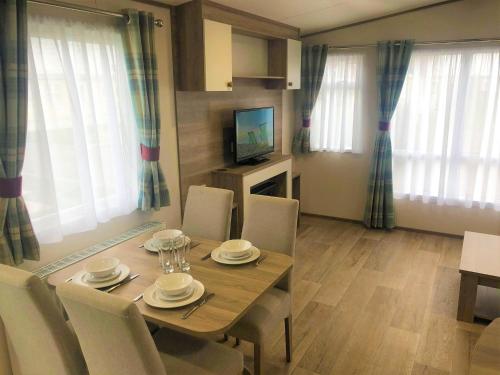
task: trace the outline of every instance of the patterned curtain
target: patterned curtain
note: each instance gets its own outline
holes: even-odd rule
[[[396,107],[403,86],[413,47],[413,40],[379,42],[377,48],[378,52],[377,75],[378,97],[378,114],[379,120],[372,161],[368,187],[368,192],[364,220],[365,225],[369,227],[390,229],[395,226],[395,220],[393,202],[392,167],[392,150],[389,129],[390,121]]]
[[[302,48],[301,67],[301,91],[298,93],[302,108],[302,128],[295,134],[293,142],[293,151],[295,154],[300,153],[307,153],[311,152],[310,147],[310,119],[321,85],[325,68],[328,49],[328,45],[316,45],[312,46],[305,46]]]
[[[39,244],[34,234],[30,219],[22,194],[22,179],[21,174],[24,158],[27,128],[27,85],[28,79],[27,50],[27,7],[26,0],[0,0],[0,225],[2,229],[0,236],[0,263],[15,265],[22,263],[24,259],[39,260]]]
[[[162,207],[170,205],[170,197],[164,176],[159,163],[159,152],[160,130],[161,124],[159,110],[159,97],[156,54],[154,36],[154,19],[152,13],[142,12],[135,10],[128,10],[129,21],[127,25],[124,39],[129,80],[134,104],[134,109],[138,130],[142,162],[140,167],[139,178],[139,190],[138,207],[144,211],[152,209],[158,210]]]

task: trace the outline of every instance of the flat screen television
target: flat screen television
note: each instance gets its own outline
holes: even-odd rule
[[[234,153],[235,163],[256,163],[266,160],[263,156],[274,151],[274,107],[265,107],[263,108],[258,108],[238,110],[234,111],[235,146]]]

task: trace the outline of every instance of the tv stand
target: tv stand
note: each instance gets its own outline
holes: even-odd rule
[[[258,165],[265,162],[269,161],[270,159],[263,156],[261,157],[257,157],[248,159],[237,164],[244,165],[249,165],[253,166]]]
[[[250,194],[259,194],[271,195],[281,197],[292,198],[292,159],[290,155],[273,154],[269,154],[267,161],[261,161],[255,165],[237,165],[216,170],[212,172],[213,187],[225,188],[234,191],[234,200],[238,207],[238,235],[241,231],[241,227],[244,220],[246,205]]]

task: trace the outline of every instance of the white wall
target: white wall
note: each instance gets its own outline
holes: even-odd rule
[[[377,121],[377,103],[375,84],[375,48],[363,50],[367,56],[366,76],[368,80],[366,100],[363,110],[364,152],[360,155],[332,153],[316,153],[310,156],[296,158],[295,168],[302,172],[302,211],[310,213],[359,220],[363,218],[367,181]],[[466,0],[459,2],[407,14],[306,38],[303,41],[308,44],[326,43],[332,45],[372,44],[380,40],[397,39],[414,39],[418,41],[475,38],[500,38],[500,0]],[[461,235],[466,230],[500,234],[500,213],[489,209],[469,209],[431,204],[424,204],[418,201],[395,200],[397,226],[406,227]]]
[[[160,113],[162,121],[160,149],[161,148],[160,162],[165,174],[171,198],[171,205],[160,210],[149,213],[135,212],[127,216],[123,216],[98,226],[96,230],[65,237],[61,243],[41,246],[41,258],[40,262],[27,261],[20,267],[32,270],[71,253],[114,236],[148,221],[157,221],[166,222],[168,226],[175,227],[180,226],[181,221],[177,143],[173,76],[171,48],[171,32],[170,9],[155,7],[131,1],[117,0],[105,0],[89,1],[81,0],[71,2],[114,11],[119,11],[126,7],[152,11],[156,17],[164,20],[164,27],[156,30],[156,44],[158,64],[158,71],[160,98]],[[43,7],[45,13],[48,7]]]

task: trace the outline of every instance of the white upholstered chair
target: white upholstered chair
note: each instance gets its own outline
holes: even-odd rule
[[[182,231],[192,237],[196,237],[220,241],[224,241],[229,240],[231,223],[231,215],[234,193],[230,190],[193,185],[189,187],[184,213]]]
[[[284,253],[293,257],[295,250],[295,243],[299,201],[289,199],[256,195],[249,195],[242,232],[242,238],[250,241],[258,248]],[[254,343],[254,374],[260,374],[262,357],[261,348],[266,335],[272,332],[274,327],[283,319],[285,327],[286,351],[287,362],[291,362],[291,333],[292,327],[291,304],[291,272],[273,288],[265,293],[240,321],[227,333],[232,336]]]
[[[4,324],[8,343],[12,369],[14,374],[31,375],[49,374],[54,375],[72,375],[87,374],[85,363],[76,337],[66,322],[61,312],[53,301],[51,294],[44,282],[31,273],[8,266],[0,265],[0,315]]]
[[[12,371],[9,354],[6,335],[5,329],[2,321],[0,317],[0,375],[12,375]]]
[[[152,338],[143,318],[135,304],[122,298],[86,287],[72,284],[61,284],[56,290],[71,320],[80,342],[91,375],[156,375],[197,374],[201,375],[216,374],[241,374],[243,370],[243,358],[241,353],[228,347],[168,330],[162,329]]]

